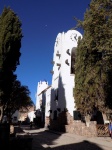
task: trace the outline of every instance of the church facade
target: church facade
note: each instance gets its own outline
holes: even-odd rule
[[[52,75],[52,81],[51,85],[48,85],[48,82],[43,81],[38,83],[37,92],[37,102],[36,106],[37,112],[40,112],[41,122],[43,126],[48,128],[52,130],[64,132],[74,133],[78,135],[91,136],[97,136],[98,134],[98,129],[96,126],[98,122],[99,119],[102,118],[104,122],[104,126],[107,130],[105,130],[107,136],[108,134],[108,129],[107,127],[108,119],[106,115],[101,113],[102,117],[97,117],[97,121],[88,120],[82,116],[80,114],[76,109],[75,104],[74,94],[75,82],[75,68],[76,50],[79,38],[82,38],[82,36],[78,31],[74,30],[68,30],[66,33],[64,32],[58,34],[55,41],[54,46],[53,60],[52,61],[53,66],[51,71]]]
[[[76,49],[79,37],[80,38],[82,38],[82,36],[78,31],[74,30],[68,30],[70,31],[60,33],[57,35],[56,40],[54,44],[54,48],[53,59],[52,61],[53,67],[51,71],[52,75],[52,83],[49,87],[48,82],[42,81],[39,82],[37,87],[36,102],[36,110],[40,110],[40,111],[45,114],[41,116],[42,118],[40,119],[45,120],[45,126],[48,126],[55,123],[53,123],[54,121],[56,122],[61,114],[68,113],[69,119],[65,118],[62,114],[62,118],[64,119],[65,124],[67,124],[68,120],[73,119],[73,113],[76,108],[75,109],[75,105],[73,93],[75,86],[74,81],[75,83],[75,68],[74,70],[75,61]]]

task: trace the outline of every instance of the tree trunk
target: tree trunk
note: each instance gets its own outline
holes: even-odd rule
[[[86,126],[89,127],[90,123],[91,116],[89,114],[85,116]]]
[[[1,123],[0,126],[0,149],[7,149],[8,145],[9,147],[10,133],[10,127],[9,123]]]

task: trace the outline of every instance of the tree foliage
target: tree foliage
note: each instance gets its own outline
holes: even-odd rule
[[[19,63],[19,58],[21,54],[20,52],[21,44],[22,32],[21,27],[21,23],[17,15],[9,8],[4,8],[4,9],[0,17],[0,68],[6,69],[5,68],[10,71],[11,69],[11,71],[15,71],[16,69],[16,67]]]
[[[16,110],[20,109],[21,107],[25,107],[33,104],[33,103],[29,95],[30,95],[30,92],[27,86],[25,86],[21,85],[20,81],[16,81],[17,77],[14,73],[16,69],[19,64],[19,59],[21,55],[20,49],[21,47],[22,32],[21,25],[22,25],[18,17],[14,12],[14,11],[9,8],[10,7],[7,8],[5,7],[0,17],[0,106],[4,107],[3,108],[3,113],[12,113]]]
[[[84,30],[84,34],[82,39],[79,41],[77,49],[77,53],[75,69],[76,70],[75,79],[75,101],[77,109],[86,114],[93,111],[93,108],[96,107],[101,111],[111,111],[112,109],[112,1],[110,0],[92,0],[90,4],[88,9],[86,11],[84,16],[84,20],[79,22],[80,27]]]
[[[13,73],[16,69],[17,65],[19,64],[19,60],[21,53],[20,54],[21,42],[22,36],[21,23],[18,17],[9,7],[7,8],[5,7],[0,17],[0,103],[4,104],[3,103],[3,102],[6,103],[10,95],[12,88],[12,84],[14,79],[14,75]]]
[[[21,85],[20,81],[16,80],[13,82],[12,91],[8,100],[5,106],[5,111],[9,113],[9,114],[13,114],[16,110],[20,110],[20,109],[30,107],[34,105],[32,100],[30,96],[30,92],[27,86],[25,86]]]

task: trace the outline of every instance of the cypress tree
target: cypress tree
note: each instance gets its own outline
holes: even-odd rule
[[[74,93],[75,97],[76,108],[85,114],[92,113],[94,107],[98,108],[101,111],[110,112],[112,109],[112,1],[110,0],[92,0],[89,6],[84,15],[84,20],[79,22],[80,27],[82,28],[84,32],[83,37],[78,43],[75,70],[75,89]]]
[[[5,111],[5,107],[9,99],[10,95],[12,91],[13,80],[14,81],[16,77],[14,74],[15,69],[16,70],[17,65],[19,65],[19,59],[21,55],[20,51],[21,45],[22,34],[21,23],[18,17],[14,12],[14,11],[10,9],[10,7],[7,8],[5,7],[0,17],[0,105],[3,106],[3,111]]]

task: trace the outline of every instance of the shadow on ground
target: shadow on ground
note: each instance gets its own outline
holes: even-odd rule
[[[81,142],[77,143],[74,142],[74,144],[66,144],[66,140],[64,146],[63,144],[60,146],[56,146],[57,144],[55,140],[60,138],[61,135],[56,134],[54,135],[53,133],[47,132],[47,135],[45,130],[44,132],[43,132],[41,132],[36,135],[37,134],[32,134],[33,138],[32,146],[33,150],[37,150],[37,149],[41,150],[44,149],[51,150],[49,149],[58,150],[103,150],[102,148],[95,144],[87,141],[85,140]]]
[[[77,142],[76,143],[77,139],[74,138],[74,143],[68,144],[67,145],[66,137],[64,142],[61,143],[63,144],[58,144],[59,139],[60,141],[60,136],[62,135],[52,133],[48,131],[49,130],[44,131],[40,129],[36,129],[35,133],[33,128],[32,130],[27,130],[30,132],[27,132],[27,139],[26,137],[22,135],[17,138],[13,139],[10,145],[10,149],[15,150],[15,149],[18,150],[45,150],[43,149],[50,150],[50,149],[57,150],[103,150],[102,148],[95,144],[87,141]],[[25,131],[21,130],[23,134],[23,132]],[[24,130],[27,131],[26,129],[29,129],[27,128]],[[19,129],[18,131],[20,131]]]

